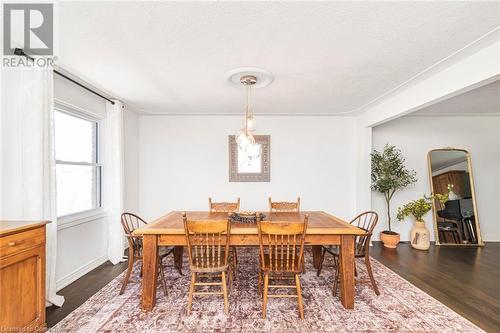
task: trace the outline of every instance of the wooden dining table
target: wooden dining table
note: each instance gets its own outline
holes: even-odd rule
[[[314,268],[318,268],[321,257],[321,245],[338,245],[340,249],[340,297],[342,305],[347,309],[354,309],[354,248],[356,235],[363,235],[365,231],[352,225],[341,219],[323,211],[306,211],[302,212],[264,212],[264,221],[303,221],[306,214],[310,215],[304,244],[312,246]],[[183,249],[186,244],[185,232],[182,217],[182,211],[172,211],[143,227],[136,229],[134,234],[143,236],[143,255],[142,310],[151,311],[155,307],[158,269],[158,246],[174,246],[174,255],[176,268],[182,268]],[[259,242],[257,225],[250,223],[235,223],[231,222],[230,246],[258,246]],[[188,220],[219,220],[228,218],[228,213],[201,211],[186,211]]]

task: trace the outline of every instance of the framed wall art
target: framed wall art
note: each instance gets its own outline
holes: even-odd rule
[[[255,157],[250,157],[237,145],[235,136],[231,134],[228,138],[229,154],[229,182],[270,182],[270,135],[256,135],[254,136],[256,144],[259,144],[261,148],[261,152],[259,156]]]

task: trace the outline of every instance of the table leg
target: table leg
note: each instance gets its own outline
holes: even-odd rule
[[[313,265],[315,269],[318,269],[320,263],[322,251],[322,246],[320,245],[314,245],[312,246],[313,260]]]
[[[158,256],[157,235],[151,235],[145,234],[143,237],[143,265],[142,288],[142,309],[146,311],[152,310],[155,305],[156,298],[156,294],[158,270]]]
[[[354,309],[354,259],[354,235],[342,235],[341,239],[340,254],[340,274],[341,282],[340,286],[341,290],[341,302],[343,306],[347,309]]]
[[[174,261],[176,269],[178,270],[180,274],[182,274],[183,258],[183,251],[184,247],[182,246],[175,246],[174,249]]]

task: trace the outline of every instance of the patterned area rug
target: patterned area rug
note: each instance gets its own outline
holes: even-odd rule
[[[239,271],[229,296],[230,306],[229,317],[224,314],[222,297],[212,296],[194,297],[192,315],[186,316],[187,295],[190,277],[186,259],[184,263],[184,275],[180,276],[173,266],[173,259],[169,257],[166,269],[169,296],[165,297],[162,289],[158,286],[156,306],[152,312],[147,313],[140,311],[140,281],[138,277],[139,264],[124,294],[118,296],[123,274],[111,282],[50,330],[52,332],[272,332],[483,332],[479,328],[444,305],[417,288],[372,258],[374,274],[382,295],[376,296],[372,289],[363,263],[359,261],[356,285],[355,310],[347,310],[343,308],[338,297],[333,297],[331,289],[332,283],[333,261],[326,260],[321,276],[317,277],[313,267],[311,253],[306,253],[306,273],[301,276],[306,320],[299,320],[296,299],[269,299],[266,320],[261,317],[261,302],[257,290],[257,249],[243,248],[238,251]]]

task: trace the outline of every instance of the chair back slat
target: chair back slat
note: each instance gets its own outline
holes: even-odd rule
[[[230,234],[230,223],[229,219],[225,220],[188,220],[186,213],[182,213],[189,258],[191,269],[203,269],[207,270],[214,269],[220,269],[226,267],[228,262]]]
[[[279,272],[301,272],[303,263],[304,245],[305,234],[307,229],[308,217],[307,213],[303,221],[298,221],[294,222],[286,221],[260,221],[260,215],[257,216],[259,237],[259,242],[261,263],[261,267],[264,271]]]
[[[240,197],[239,199],[238,197],[236,202],[213,202],[211,197],[210,199],[209,197],[209,211],[212,212],[222,212],[231,213],[239,210],[240,208]]]
[[[366,212],[362,213],[357,216],[352,220],[351,220],[350,224],[354,225],[361,229],[362,229],[366,232],[364,235],[360,235],[356,236],[355,241],[355,254],[365,254],[366,249],[370,242],[371,236],[376,225],[378,221],[378,213],[371,211]]]
[[[270,196],[269,199],[269,211],[272,212],[300,212],[300,197],[298,197],[296,202],[280,201],[273,201]]]
[[[121,214],[121,223],[130,246],[131,246],[136,254],[140,255],[142,248],[142,238],[138,236],[134,236],[133,233],[134,230],[148,224],[144,220],[136,215],[132,213],[125,212]]]
[[[271,197],[269,197],[269,211],[272,212],[300,212],[300,197],[298,197],[296,202],[283,202],[285,201],[279,202],[273,202]]]

